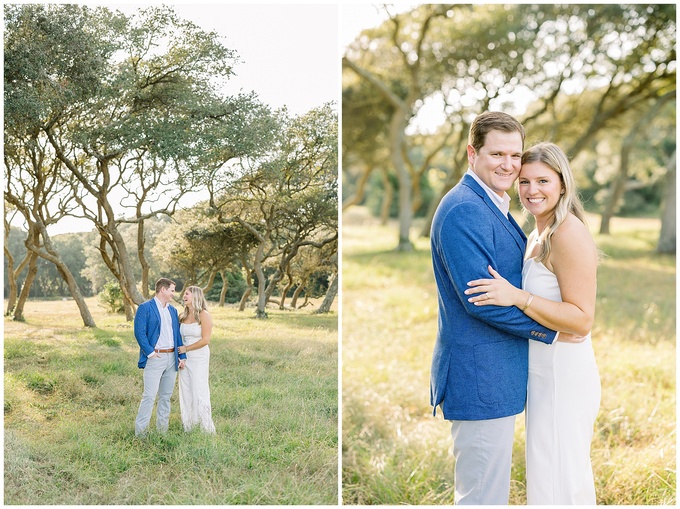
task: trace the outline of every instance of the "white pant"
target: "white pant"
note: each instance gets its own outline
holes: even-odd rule
[[[140,435],[145,433],[150,421],[157,394],[158,396],[156,429],[163,433],[168,431],[170,411],[170,400],[174,387],[177,374],[175,367],[175,354],[171,353],[159,353],[155,356],[148,359],[143,372],[144,389],[135,424],[135,434]]]
[[[502,418],[473,421],[451,421],[452,425],[453,450],[455,459],[455,504],[466,505],[507,505],[509,497],[515,415]]]

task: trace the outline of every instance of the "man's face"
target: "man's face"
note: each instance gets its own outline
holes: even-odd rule
[[[171,285],[170,287],[164,288],[161,289],[159,294],[158,295],[159,300],[165,304],[166,304],[172,301],[174,297],[175,287],[175,285]]]
[[[492,130],[487,134],[484,145],[477,151],[469,144],[467,148],[470,167],[483,182],[496,193],[501,196],[511,188],[521,169],[522,139],[520,132],[507,132]]]

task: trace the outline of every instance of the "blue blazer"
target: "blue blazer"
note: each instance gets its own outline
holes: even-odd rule
[[[138,363],[138,367],[142,369],[145,367],[148,357],[154,350],[160,336],[161,319],[156,302],[153,298],[139,305],[134,320],[134,335],[140,347],[140,354]],[[168,305],[172,321],[175,349],[175,366],[177,371],[179,364],[179,359],[186,359],[186,354],[177,354],[177,348],[183,345],[180,333],[180,327],[177,310],[174,306]]]
[[[439,405],[446,420],[484,420],[515,415],[523,411],[526,399],[528,375],[528,339],[552,343],[557,333],[532,320],[516,307],[476,306],[467,300],[470,296],[464,294],[468,281],[491,277],[486,268],[490,265],[516,287],[521,287],[526,237],[512,217],[506,218],[480,185],[468,174],[443,198],[432,220],[431,241],[434,274],[437,283],[439,312],[438,331],[432,362],[430,386],[430,401],[435,413]]]

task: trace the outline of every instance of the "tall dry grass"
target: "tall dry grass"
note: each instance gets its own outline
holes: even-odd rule
[[[453,463],[449,425],[439,416],[434,418],[429,403],[429,371],[437,324],[436,290],[432,274],[428,240],[418,239],[416,253],[394,253],[396,228],[379,226],[360,209],[354,209],[343,217],[342,459],[343,499],[345,504],[453,504]],[[596,322],[592,335],[602,382],[603,395],[592,448],[598,504],[675,504],[676,476],[675,258],[653,253],[659,228],[658,220],[614,220],[612,235],[595,239],[606,255],[599,268]],[[524,423],[522,414],[516,420],[510,504],[525,504]]]
[[[186,434],[181,428],[177,390],[173,396],[169,431],[165,436],[152,432],[147,440],[134,437],[134,422],[142,392],[142,372],[137,367],[138,349],[130,323],[120,316],[106,314],[94,298],[89,303],[99,328],[83,329],[74,302],[28,302],[25,324],[5,319],[4,354],[4,404],[5,426],[4,503],[13,505],[90,504],[174,504],[222,505],[243,504],[336,504],[338,499],[338,414],[337,313],[314,315],[308,310],[294,312],[269,310],[270,320],[254,320],[252,310],[240,313],[234,307],[211,307],[215,325],[211,345],[210,387],[216,436],[197,431]]]

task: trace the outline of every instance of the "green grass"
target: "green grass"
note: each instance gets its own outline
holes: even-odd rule
[[[217,434],[185,433],[181,428],[177,390],[173,396],[169,432],[163,436],[152,431],[146,440],[134,437],[134,422],[142,392],[142,372],[137,368],[138,348],[130,324],[120,316],[106,314],[94,298],[88,301],[99,329],[82,328],[74,302],[28,302],[25,324],[5,319],[4,358],[5,434],[4,503],[26,505],[71,504],[198,504],[202,505],[261,504],[338,504],[338,412],[337,313],[314,315],[309,311],[290,312],[268,309],[270,320],[255,320],[251,311],[239,312],[233,307],[211,308],[215,324],[211,345],[211,399]]]
[[[429,401],[429,371],[437,324],[436,288],[433,280],[428,239],[418,239],[415,253],[394,253],[397,240],[395,225],[383,227],[372,222],[358,209],[343,217],[343,335],[342,358],[343,411],[342,416],[343,504],[453,504],[453,463],[450,427],[440,415],[433,417]],[[675,504],[676,478],[675,258],[653,253],[659,229],[658,220],[616,219],[609,237],[596,236],[597,245],[605,253],[598,272],[598,295],[593,342],[602,382],[602,402],[596,423],[592,451],[598,504],[620,505]],[[516,421],[510,504],[525,504],[524,422],[522,413]]]

